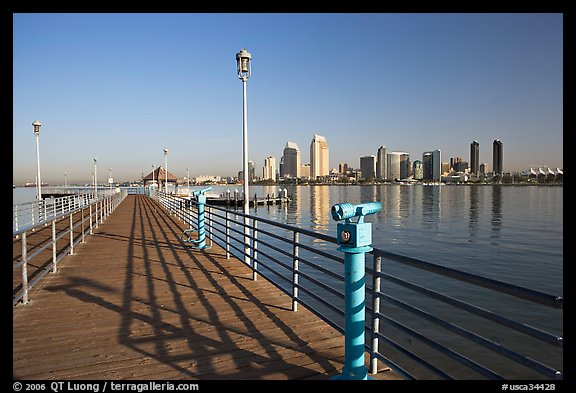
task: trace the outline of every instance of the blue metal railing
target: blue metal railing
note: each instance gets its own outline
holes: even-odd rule
[[[99,193],[96,199],[93,194],[81,194],[43,200],[38,203],[22,204],[30,209],[31,220],[20,226],[15,225],[13,229],[13,250],[21,249],[21,253],[13,256],[13,272],[21,268],[21,275],[13,276],[13,306],[21,302],[25,304],[29,301],[28,291],[50,271],[57,272],[57,264],[65,255],[74,255],[74,248],[79,242],[83,244],[86,234],[93,234],[93,228],[98,227],[127,196],[127,190],[120,190],[119,192]],[[52,228],[52,236],[31,246],[28,237],[50,224]],[[32,260],[49,248],[53,251],[50,263],[39,262],[36,271],[28,272]],[[69,235],[68,245],[58,250],[57,241]],[[56,224],[61,221],[68,219],[69,224],[57,231]],[[18,205],[14,205],[15,212],[22,212],[27,210]],[[80,217],[75,220],[73,216],[79,213]],[[17,217],[23,217],[24,215],[13,214]]]
[[[562,336],[507,316],[517,310],[504,308],[499,303],[504,303],[562,320],[563,298],[450,268],[375,248],[366,269],[366,350],[370,356],[371,374],[377,374],[379,360],[408,379],[512,379],[519,378],[542,379],[562,379]],[[217,242],[226,251],[227,257],[233,256],[243,262],[246,258],[256,280],[260,274],[292,298],[291,307],[295,312],[301,303],[337,330],[344,332],[343,324],[344,317],[343,258],[331,253],[336,242],[334,237],[220,207],[205,205],[207,243]],[[197,211],[193,200],[159,192],[152,195],[167,210],[192,228],[197,224]],[[478,304],[486,303],[487,298],[496,299],[490,303],[501,311],[491,310]],[[391,272],[392,263],[397,273],[403,270],[417,272],[407,277]],[[248,244],[245,244],[245,217],[249,229]],[[443,292],[433,288],[434,284],[446,288]],[[456,290],[449,291],[455,284],[461,285]]]

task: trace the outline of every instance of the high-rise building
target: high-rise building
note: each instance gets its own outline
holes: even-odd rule
[[[280,160],[279,167],[279,175],[280,177],[284,177],[285,176],[284,169],[284,156],[282,156]]]
[[[422,180],[423,178],[423,165],[422,161],[418,160],[415,160],[413,163],[413,178],[416,180]]]
[[[486,176],[489,171],[489,164],[487,163],[482,163],[480,166],[480,173],[482,176]]]
[[[409,154],[405,152],[391,152],[387,154],[387,172],[386,179],[390,180],[394,180],[407,179],[409,172]]]
[[[479,173],[479,143],[475,140],[471,143],[470,148],[470,172],[473,174],[478,175]]]
[[[315,179],[318,177],[328,176],[330,171],[329,164],[329,154],[328,145],[325,137],[320,135],[314,134],[312,141],[310,145],[310,178]]]
[[[255,178],[255,166],[254,162],[250,160],[249,162],[248,160],[248,174],[249,182],[253,181]]]
[[[435,181],[439,182],[441,179],[441,152],[438,148],[437,150],[425,152],[423,154],[423,181]]]
[[[340,163],[339,166],[339,174],[344,175],[346,175],[348,171],[348,164],[346,163]]]
[[[264,163],[263,172],[263,180],[271,179],[272,180],[276,181],[276,169],[275,158],[272,156],[270,156],[265,159]]]
[[[293,142],[287,142],[285,149],[284,149],[282,161],[283,161],[282,170],[281,176],[288,177],[297,178],[301,176],[300,172],[301,160],[300,150],[297,144]]]
[[[378,149],[377,153],[376,170],[376,178],[379,179],[387,179],[387,166],[386,147],[382,146]]]
[[[300,178],[309,179],[310,177],[310,166],[309,164],[305,164],[300,166]]]
[[[360,158],[360,168],[362,175],[363,178],[366,179],[370,178],[374,179],[376,176],[376,156],[372,155],[368,155],[370,156],[364,156]]]
[[[502,174],[503,172],[503,146],[502,142],[498,139],[493,141],[493,173],[496,174]]]

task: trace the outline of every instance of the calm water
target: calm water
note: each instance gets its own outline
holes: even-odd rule
[[[285,186],[294,200],[290,205],[259,207],[254,214],[281,222],[335,236],[336,226],[330,215],[331,205],[343,202],[356,203],[379,201],[383,204],[381,213],[370,216],[365,220],[373,223],[373,246],[383,250],[416,258],[559,296],[563,294],[563,187],[529,186],[422,186],[381,185],[377,186]],[[563,312],[500,296],[497,300],[490,294],[444,278],[422,273],[398,264],[390,264],[385,267],[386,272],[452,295],[503,315],[563,336]],[[462,325],[474,328],[481,323],[485,334],[493,340],[560,369],[563,363],[561,352],[514,334],[504,334],[501,327],[463,316]],[[420,299],[402,288],[387,284],[389,294],[401,299],[409,297],[414,305],[432,308],[435,315],[452,318],[459,312],[430,300]],[[441,341],[443,336],[427,325],[385,304],[382,312],[402,319],[420,331]],[[507,370],[509,378],[538,377],[521,368],[509,370],[509,361],[489,360],[496,368],[501,367]],[[35,188],[16,188],[14,192],[14,203],[34,200]],[[280,187],[250,187],[250,195],[257,194],[259,198],[278,193]],[[408,338],[397,334],[396,339],[414,351],[418,351],[418,345]],[[334,244],[319,241],[315,247],[339,254]],[[469,344],[450,337],[450,343],[465,351]],[[211,192],[234,191],[234,187],[213,186]],[[461,378],[473,378],[466,374],[455,371],[455,375]],[[473,356],[483,356],[481,349],[474,352]],[[325,266],[331,266],[328,260]]]

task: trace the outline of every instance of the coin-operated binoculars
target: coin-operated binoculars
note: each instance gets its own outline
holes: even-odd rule
[[[205,192],[209,191],[213,187],[208,187],[201,190],[195,190],[192,194],[196,199],[196,203],[198,208],[197,225],[197,230],[188,229],[183,231],[181,238],[184,242],[189,243],[193,243],[193,248],[199,249],[203,249],[207,248],[206,243],[206,238],[204,225],[205,221],[204,215],[206,200]],[[191,235],[197,232],[197,239],[192,239]]]
[[[347,203],[335,204],[331,209],[332,218],[337,221],[345,220],[344,223],[337,223],[337,242],[340,246],[338,250],[344,252],[345,288],[345,360],[342,374],[332,379],[353,380],[368,380],[368,370],[365,365],[364,357],[365,301],[365,253],[372,250],[372,224],[364,222],[364,216],[381,211],[381,202],[371,202],[362,204],[354,205]],[[355,223],[350,220],[355,217],[359,217]]]

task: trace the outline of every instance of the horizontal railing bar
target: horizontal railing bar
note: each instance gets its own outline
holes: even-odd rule
[[[392,369],[409,380],[416,380],[416,377],[400,366],[382,354],[378,352],[375,352],[374,355],[376,358],[380,360]],[[387,340],[383,338],[384,342],[385,341]]]
[[[563,346],[563,341],[562,337],[557,336],[531,326],[510,319],[492,312],[440,293],[385,273],[378,273],[378,276],[382,278],[404,287],[451,305],[476,315],[500,324],[548,343],[558,346]]]
[[[515,352],[494,342],[476,334],[468,330],[454,324],[441,319],[399,300],[387,295],[380,293],[378,296],[406,310],[440,326],[450,331],[468,339],[484,347],[494,351],[516,362],[524,365],[550,378],[557,378],[558,371],[537,361]]]
[[[309,266],[326,274],[340,281],[344,281],[344,276],[330,270],[319,265],[315,264],[300,256],[299,255],[298,259],[301,263],[302,262],[308,266]]]
[[[344,299],[344,294],[339,291],[328,285],[323,283],[317,279],[299,269],[298,274],[302,277],[303,277],[309,281],[328,291],[341,299]],[[298,287],[302,288],[302,286],[298,284]]]
[[[397,342],[382,334],[378,332],[376,334],[378,338],[382,340],[392,347],[411,359],[421,365],[425,367],[436,374],[442,377],[450,380],[454,380],[454,377],[437,367],[432,364],[413,352],[397,343]]]
[[[277,222],[248,214],[247,215],[241,212],[233,212],[242,217],[246,217],[250,219],[254,219],[257,221],[281,228],[286,229],[293,232],[296,228],[296,231],[304,235],[323,240],[336,244],[336,238],[334,237],[318,233],[308,230],[291,226],[290,225]],[[211,208],[218,210],[225,211],[231,211],[217,206],[211,205]]]
[[[314,293],[310,290],[304,287],[299,284],[297,286],[301,291],[306,293],[322,303],[323,304],[332,310],[338,313],[339,315],[344,316],[344,311],[343,311],[323,298],[318,295]],[[302,297],[298,297],[298,301],[300,302],[301,298]],[[301,273],[300,271],[299,274]]]
[[[563,297],[551,295],[537,291],[517,286],[500,281],[449,268],[420,260],[414,258],[388,252],[375,248],[370,253],[420,269],[428,271],[490,289],[537,303],[556,308],[563,308]]]
[[[461,354],[441,344],[426,337],[420,333],[408,327],[381,313],[377,312],[376,315],[390,324],[407,334],[419,340],[432,348],[476,371],[491,379],[505,379],[493,371],[464,356]],[[378,331],[376,335],[382,335]]]
[[[302,243],[299,243],[299,246],[302,248],[331,260],[333,260],[342,264],[344,264],[344,258],[336,256],[314,248]]]

